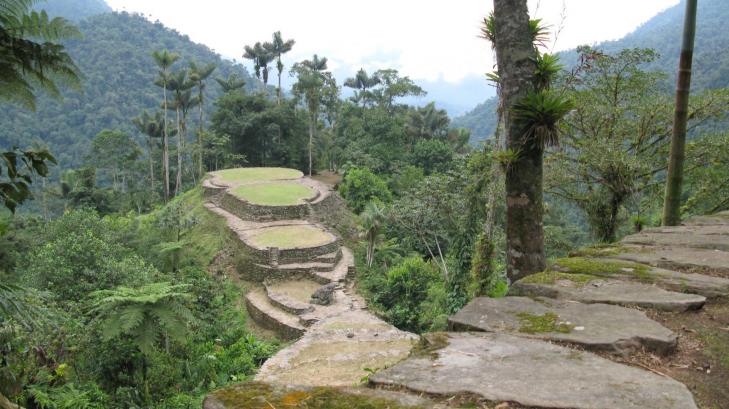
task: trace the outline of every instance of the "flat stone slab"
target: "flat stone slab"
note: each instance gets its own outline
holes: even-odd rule
[[[552,283],[531,283],[523,279],[513,283],[508,295],[518,296],[543,297],[576,301],[586,303],[599,303],[626,306],[634,306],[664,311],[682,312],[699,309],[705,304],[706,298],[700,295],[679,293],[665,290],[655,285],[615,280],[602,279],[597,277],[586,282],[577,282],[567,279],[558,279]]]
[[[290,409],[299,408],[303,409],[346,408],[379,409],[435,409],[441,407],[426,399],[400,392],[371,389],[362,387],[335,388],[329,387],[305,387],[269,384],[258,382],[247,382],[215,391],[208,395],[203,402],[203,409],[269,409],[273,408]]]
[[[256,380],[268,383],[309,386],[349,386],[358,384],[368,373],[365,368],[375,369],[388,367],[406,358],[418,339],[417,335],[401,331],[364,310],[355,309],[325,318],[310,327],[302,338],[292,345],[280,351],[273,357],[266,361],[257,374]]]
[[[647,229],[640,233],[625,237],[621,242],[625,244],[657,246],[662,247],[683,247],[729,251],[729,229],[724,225],[684,225],[686,226],[666,227]]]
[[[462,333],[433,334],[429,337],[440,347],[429,354],[417,354],[394,366],[381,371],[370,377],[370,382],[376,385],[404,388],[411,391],[447,396],[470,392],[492,402],[514,402],[525,406],[537,408],[608,409],[697,409],[690,391],[682,384],[672,379],[633,367],[615,363],[588,352],[578,351],[541,341],[497,333],[476,334]]]
[[[677,337],[675,333],[649,318],[641,311],[608,304],[586,304],[569,301],[518,297],[491,298],[481,297],[473,300],[455,315],[449,318],[449,329],[456,331],[469,331],[504,332],[524,337],[571,343],[588,349],[626,355],[644,348],[660,354],[668,354],[677,347]]]
[[[729,226],[729,211],[725,211],[713,215],[699,216],[694,216],[686,220],[682,224],[691,226],[692,225],[696,226],[709,225],[724,225]]]
[[[675,269],[688,270],[695,273],[699,273],[709,271],[713,272],[726,273],[729,277],[729,252],[711,249],[704,249],[681,247],[674,247],[626,246],[624,251],[611,257],[623,260],[630,261],[670,270]]]
[[[618,255],[607,258],[571,258],[558,260],[551,268],[556,271],[571,273],[584,273],[578,269],[574,270],[575,266],[589,263],[590,267],[588,274],[606,278],[642,282],[648,284],[654,284],[667,290],[701,295],[710,298],[722,297],[729,295],[729,279],[694,273],[683,273],[651,266],[644,262],[650,253],[636,253],[634,258],[623,255]],[[692,249],[684,249],[684,254],[696,250]],[[715,250],[703,250],[707,252],[715,252]],[[606,267],[600,270],[601,265]]]

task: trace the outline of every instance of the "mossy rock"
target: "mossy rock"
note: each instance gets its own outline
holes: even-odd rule
[[[631,276],[645,282],[653,282],[656,278],[651,271],[651,267],[645,265],[627,261],[617,260],[611,260],[583,257],[572,257],[568,258],[558,259],[549,270],[571,274],[579,274],[589,276],[609,277],[624,276]]]
[[[521,280],[520,281],[526,284],[543,284],[552,285],[561,280],[565,280],[573,282],[576,287],[582,287],[594,280],[600,279],[601,278],[593,275],[577,273],[571,273],[555,271],[548,271],[534,274],[526,277]]]
[[[579,249],[573,251],[569,253],[569,257],[609,257],[618,255],[628,251],[626,247],[620,244],[614,244],[598,244],[591,246],[583,247]]]
[[[261,409],[284,408],[319,409],[404,409],[431,408],[433,404],[428,401],[417,397],[399,393],[382,391],[363,388],[338,388],[324,387],[304,388],[280,386],[257,382],[248,382],[213,392],[204,400],[203,409]]]
[[[572,330],[572,326],[560,321],[559,315],[553,312],[547,312],[541,315],[537,315],[524,312],[516,314],[521,323],[521,327],[519,328],[519,332],[530,334],[545,333],[570,333]]]

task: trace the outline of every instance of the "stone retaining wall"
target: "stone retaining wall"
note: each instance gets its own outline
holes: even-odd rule
[[[258,222],[265,222],[285,220],[306,220],[309,215],[309,204],[294,205],[288,206],[269,206],[253,204],[237,197],[228,191],[222,194],[221,203],[221,207],[227,211],[235,215],[243,220],[254,220]]]
[[[260,282],[267,278],[289,278],[293,274],[304,273],[304,271],[296,271],[286,272],[275,268],[274,255],[276,249],[258,249],[248,246],[242,240],[237,240],[237,245],[235,261],[237,271],[241,277],[249,281]],[[340,246],[340,242],[338,239],[330,243],[315,247],[305,248],[283,249],[278,249],[278,260],[277,264],[307,263],[319,256],[339,251]],[[337,255],[337,260],[342,256]]]
[[[303,336],[304,330],[291,327],[273,319],[262,311],[261,311],[252,303],[246,298],[246,306],[250,317],[258,324],[267,329],[274,331],[279,336],[285,340],[296,340]]]

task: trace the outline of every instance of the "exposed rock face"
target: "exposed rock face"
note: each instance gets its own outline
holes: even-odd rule
[[[706,298],[702,296],[668,291],[653,285],[615,280],[606,280],[598,278],[582,284],[569,280],[558,280],[553,283],[530,283],[520,280],[513,284],[509,293],[510,295],[536,297],[544,297],[576,301],[584,303],[600,303],[627,306],[635,306],[665,311],[682,312],[701,308],[706,303]]]
[[[493,402],[515,402],[524,406],[540,408],[607,409],[693,409],[697,407],[690,392],[684,385],[674,380],[632,367],[615,363],[587,352],[582,352],[541,341],[497,333],[478,334],[449,333],[434,337],[442,347],[427,354],[414,355],[399,364],[381,371],[370,378],[371,384],[404,388],[411,391],[446,396],[462,393],[471,393]]]
[[[317,305],[329,305],[333,302],[334,298],[334,293],[337,288],[339,284],[337,283],[330,283],[323,286],[318,289],[312,294],[310,302]]]
[[[377,369],[391,366],[407,357],[418,338],[416,335],[401,331],[363,310],[352,310],[322,320],[311,327],[299,341],[281,351],[263,364],[255,380],[269,383],[311,386],[349,386],[357,384],[368,373],[365,368]]]
[[[525,337],[565,342],[591,350],[605,351],[625,355],[644,348],[660,354],[666,354],[674,350],[677,344],[677,337],[675,333],[650,319],[642,311],[606,304],[585,304],[563,300],[533,299],[522,297],[508,297],[497,299],[482,297],[473,300],[465,307],[449,319],[449,329],[459,331],[467,331],[504,332]]]

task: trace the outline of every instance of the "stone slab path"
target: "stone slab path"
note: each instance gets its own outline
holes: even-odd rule
[[[514,402],[528,407],[549,408],[612,409],[697,409],[690,391],[682,384],[669,378],[607,360],[591,353],[579,351],[536,340],[498,333],[477,334],[467,333],[444,333],[434,341],[438,348],[427,354],[416,355],[392,367],[376,373],[370,380],[374,385],[402,388],[413,392],[449,396],[461,393],[472,393],[494,402]]]
[[[589,350],[604,351],[624,355],[644,349],[660,354],[672,353],[677,344],[677,334],[650,319],[642,311],[605,304],[591,304],[587,305],[572,301],[542,299],[532,299],[524,297],[506,297],[498,299],[481,297],[473,300],[465,307],[449,319],[449,329],[455,331],[478,331],[507,333],[530,338],[536,338],[573,344]]]
[[[584,303],[598,303],[639,307],[664,311],[681,312],[699,309],[705,304],[706,298],[702,296],[668,291],[654,285],[609,279],[596,278],[584,283],[580,283],[567,279],[558,279],[553,283],[533,283],[522,281],[518,281],[512,285],[509,294],[519,296],[542,297],[576,301]]]

